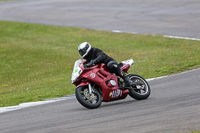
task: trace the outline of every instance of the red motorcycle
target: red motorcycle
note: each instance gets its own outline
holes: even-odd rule
[[[114,74],[109,72],[107,66],[104,64],[98,64],[89,68],[87,68],[85,64],[86,60],[80,59],[75,62],[71,80],[72,80],[72,84],[73,84],[77,87],[75,93],[76,97],[80,104],[87,108],[91,109],[98,108],[101,104],[103,102],[107,102],[116,100],[125,99],[126,98],[128,94],[133,98],[137,100],[141,100],[146,99],[149,97],[150,93],[150,87],[146,80],[140,76],[135,74],[130,74],[128,75],[131,81],[132,81],[131,86],[126,86],[122,78],[119,77]],[[119,65],[121,69],[124,73],[128,73],[127,72],[130,67],[134,62],[133,59],[129,59],[131,60],[122,61]]]

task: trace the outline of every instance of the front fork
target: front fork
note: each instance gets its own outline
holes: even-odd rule
[[[84,81],[82,82],[81,83],[77,85],[77,87],[82,86],[88,86],[90,96],[94,91],[94,90],[92,86],[90,81]],[[102,93],[101,89],[100,88],[99,91],[101,95]]]
[[[94,90],[93,89],[90,82],[89,81],[85,81],[81,83],[76,87],[82,86],[86,86],[87,84],[89,91],[90,96]]]
[[[90,96],[92,94],[93,90],[92,86],[90,85],[92,84],[88,84],[89,92]]]

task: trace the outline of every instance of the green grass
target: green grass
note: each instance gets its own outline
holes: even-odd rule
[[[100,48],[119,62],[127,59],[134,58],[135,63],[129,72],[138,74],[146,78],[151,78],[166,75],[200,67],[200,41],[195,41],[178,39],[166,38],[162,36],[142,35],[115,33],[104,31],[89,30],[81,28],[72,28],[51,26],[35,24],[21,23],[0,21],[0,107],[5,106],[16,105],[20,103],[41,100],[49,98],[67,96],[65,95],[74,94],[75,86],[71,84],[71,74],[73,67],[75,61],[80,58],[77,48],[80,43],[87,41],[92,44],[92,46]]]

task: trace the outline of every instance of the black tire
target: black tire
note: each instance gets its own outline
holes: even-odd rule
[[[149,97],[151,92],[150,87],[148,83],[145,79],[138,75],[134,74],[129,74],[131,75],[128,75],[131,81],[140,83],[140,85],[137,85],[133,87],[130,89],[129,90],[129,95],[133,98],[137,100],[141,100],[146,99]]]
[[[101,105],[102,101],[102,96],[101,96],[99,91],[97,89],[93,88],[93,91],[91,95],[89,94],[89,90],[88,86],[79,86],[81,87],[77,87],[76,90],[75,94],[77,99],[78,100],[80,104],[89,109],[93,109],[97,108]]]

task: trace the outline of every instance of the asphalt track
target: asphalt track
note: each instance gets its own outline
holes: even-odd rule
[[[90,29],[107,30],[119,30],[125,32],[130,32],[141,33],[169,35],[187,37],[200,38],[200,0],[166,0],[168,1],[160,0],[25,0],[27,1],[5,2],[0,2],[0,20],[5,20],[26,22],[65,26],[82,27]]]
[[[47,104],[4,113],[0,113],[0,133],[79,133],[94,133],[92,132],[103,133],[107,132],[122,133],[184,133],[193,130],[200,130],[200,69],[196,69],[191,71],[169,76],[159,79],[149,81],[152,91],[150,98],[146,100],[140,101],[134,100],[129,97],[124,100],[107,103],[103,103],[100,108],[93,110],[84,109],[74,98]],[[130,32],[156,34],[182,36],[196,38],[200,38],[200,0],[170,0],[166,1],[160,0],[150,0],[152,1],[142,0],[138,1],[134,0],[95,0],[93,1],[85,0],[28,0],[27,1],[9,2],[0,2],[0,20],[6,20],[47,24],[53,25],[83,27],[91,29],[106,30],[119,30],[125,32]]]

